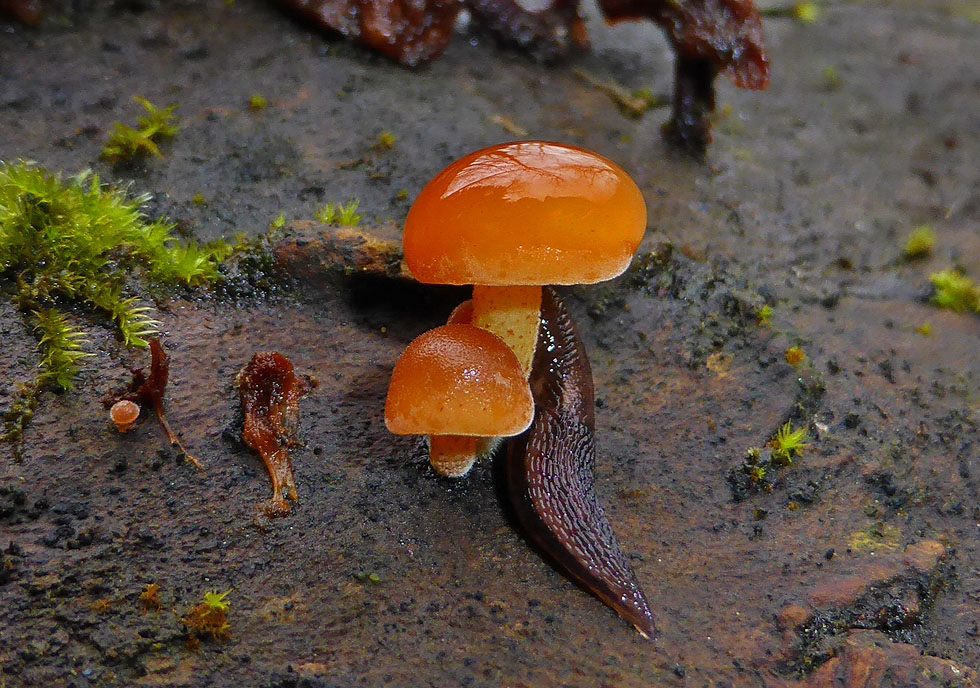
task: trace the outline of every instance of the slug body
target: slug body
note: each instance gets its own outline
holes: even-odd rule
[[[630,623],[646,638],[655,634],[655,625],[646,598],[605,514],[598,502],[594,487],[595,444],[594,439],[594,394],[590,364],[569,314],[553,288],[544,288],[539,339],[530,377],[535,406],[535,416],[530,431],[509,443],[506,468],[508,491],[519,519],[529,535],[570,577],[580,583]]]

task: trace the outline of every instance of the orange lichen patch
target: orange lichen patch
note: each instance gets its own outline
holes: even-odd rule
[[[125,433],[132,429],[135,425],[140,415],[141,409],[135,402],[123,399],[113,404],[109,412],[111,420],[118,432]]]
[[[628,265],[646,230],[646,207],[640,190],[625,172],[609,160],[586,150],[549,142],[533,141],[503,144],[472,153],[447,167],[424,188],[407,216],[403,241],[406,263],[417,280],[428,283],[501,285],[532,285],[594,283],[619,275]]]
[[[295,436],[298,428],[298,402],[317,384],[311,378],[296,376],[292,362],[282,354],[273,352],[258,352],[237,376],[234,384],[238,387],[244,418],[243,441],[260,455],[269,472],[273,488],[273,496],[265,510],[268,516],[284,515],[290,511],[286,498],[296,501],[298,497],[289,450],[298,444]]]
[[[491,332],[501,338],[513,350],[519,361],[526,377],[529,372],[537,343],[541,304],[541,288],[536,286],[494,287],[475,286],[472,304],[471,324]]]
[[[533,416],[533,401],[520,364],[508,346],[492,333],[469,325],[456,324],[444,326],[422,334],[411,343],[395,366],[386,403],[385,420],[388,429],[395,434],[461,435],[482,437],[517,435],[529,426]]]

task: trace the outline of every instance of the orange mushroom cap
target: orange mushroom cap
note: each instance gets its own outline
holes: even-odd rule
[[[578,148],[550,142],[531,141],[502,144],[475,152],[448,166],[423,189],[407,216],[403,240],[405,258],[413,277],[424,283],[475,284],[496,286],[593,283],[615,277],[626,269],[646,230],[646,207],[641,192],[631,178],[617,165],[594,153]]]
[[[394,369],[386,403],[385,424],[393,434],[459,435],[464,436],[510,436],[518,434],[528,428],[533,418],[533,400],[522,369],[515,355],[503,341],[488,331],[467,324],[454,324],[440,327],[420,335],[406,349]]]
[[[124,433],[132,429],[139,417],[141,412],[140,408],[137,404],[130,400],[120,400],[113,404],[110,410],[110,418],[116,428],[120,433]]]

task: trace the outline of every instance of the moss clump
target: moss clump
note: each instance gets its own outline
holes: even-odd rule
[[[394,148],[397,138],[391,131],[383,131],[379,136],[375,145],[375,147],[379,149],[390,150]]]
[[[935,248],[936,237],[934,229],[929,225],[921,225],[913,230],[907,239],[903,252],[906,258],[910,260],[927,257]]]
[[[799,455],[807,448],[808,430],[804,427],[794,430],[791,422],[787,421],[777,432],[771,443],[773,459],[780,464],[785,465],[792,464],[794,457]]]
[[[164,109],[159,109],[144,98],[136,96],[133,100],[141,105],[146,111],[147,115],[137,118],[138,128],[134,128],[115,122],[113,131],[102,152],[102,159],[114,163],[140,156],[150,155],[161,157],[157,143],[172,138],[179,132],[174,112],[178,106],[173,105]]]
[[[900,532],[895,526],[877,521],[866,529],[852,533],[848,540],[848,548],[853,552],[880,551],[887,551],[897,549],[900,544]]]
[[[218,640],[228,638],[230,634],[230,625],[227,620],[227,614],[231,606],[226,600],[231,590],[221,593],[210,591],[206,593],[202,602],[190,609],[182,621],[189,628],[192,641],[196,641],[198,634],[210,634],[213,639]]]
[[[786,350],[785,355],[785,359],[787,363],[795,367],[799,366],[806,362],[807,356],[804,350],[798,346],[793,346]]]
[[[151,316],[152,309],[130,292],[133,281],[141,275],[147,282],[160,285],[199,285],[218,278],[217,265],[233,251],[223,243],[206,246],[191,242],[179,243],[172,233],[174,225],[164,220],[148,221],[140,209],[147,196],[128,199],[123,191],[102,186],[98,176],[86,171],[66,180],[29,162],[0,163],[0,279],[10,280],[12,300],[38,334],[41,360],[36,378],[22,388],[19,401],[4,414],[5,428],[0,440],[17,440],[36,407],[38,394],[44,387],[69,390],[84,357],[85,334],[74,327],[63,309],[81,304],[113,321],[125,346],[145,347],[158,324]]]
[[[359,225],[362,219],[361,215],[357,213],[360,205],[359,200],[353,199],[346,204],[334,203],[329,203],[317,209],[314,214],[315,218],[320,222],[324,224],[336,224],[349,227],[355,227]]]
[[[249,109],[253,111],[259,111],[264,109],[268,106],[268,102],[267,98],[259,94],[255,94],[250,97],[248,105]]]
[[[980,288],[967,277],[957,270],[945,270],[930,275],[930,281],[934,289],[932,303],[941,308],[951,309],[956,312],[964,312],[969,311],[980,312]]]

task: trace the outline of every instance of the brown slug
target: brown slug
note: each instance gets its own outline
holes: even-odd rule
[[[570,577],[581,584],[634,626],[641,635],[649,639],[655,634],[655,624],[647,601],[627,557],[622,550],[594,490],[595,445],[594,438],[594,397],[591,367],[570,315],[554,289],[548,286],[543,292],[539,337],[530,377],[536,415],[529,431],[508,443],[506,471],[508,491],[518,517],[530,538]]]

